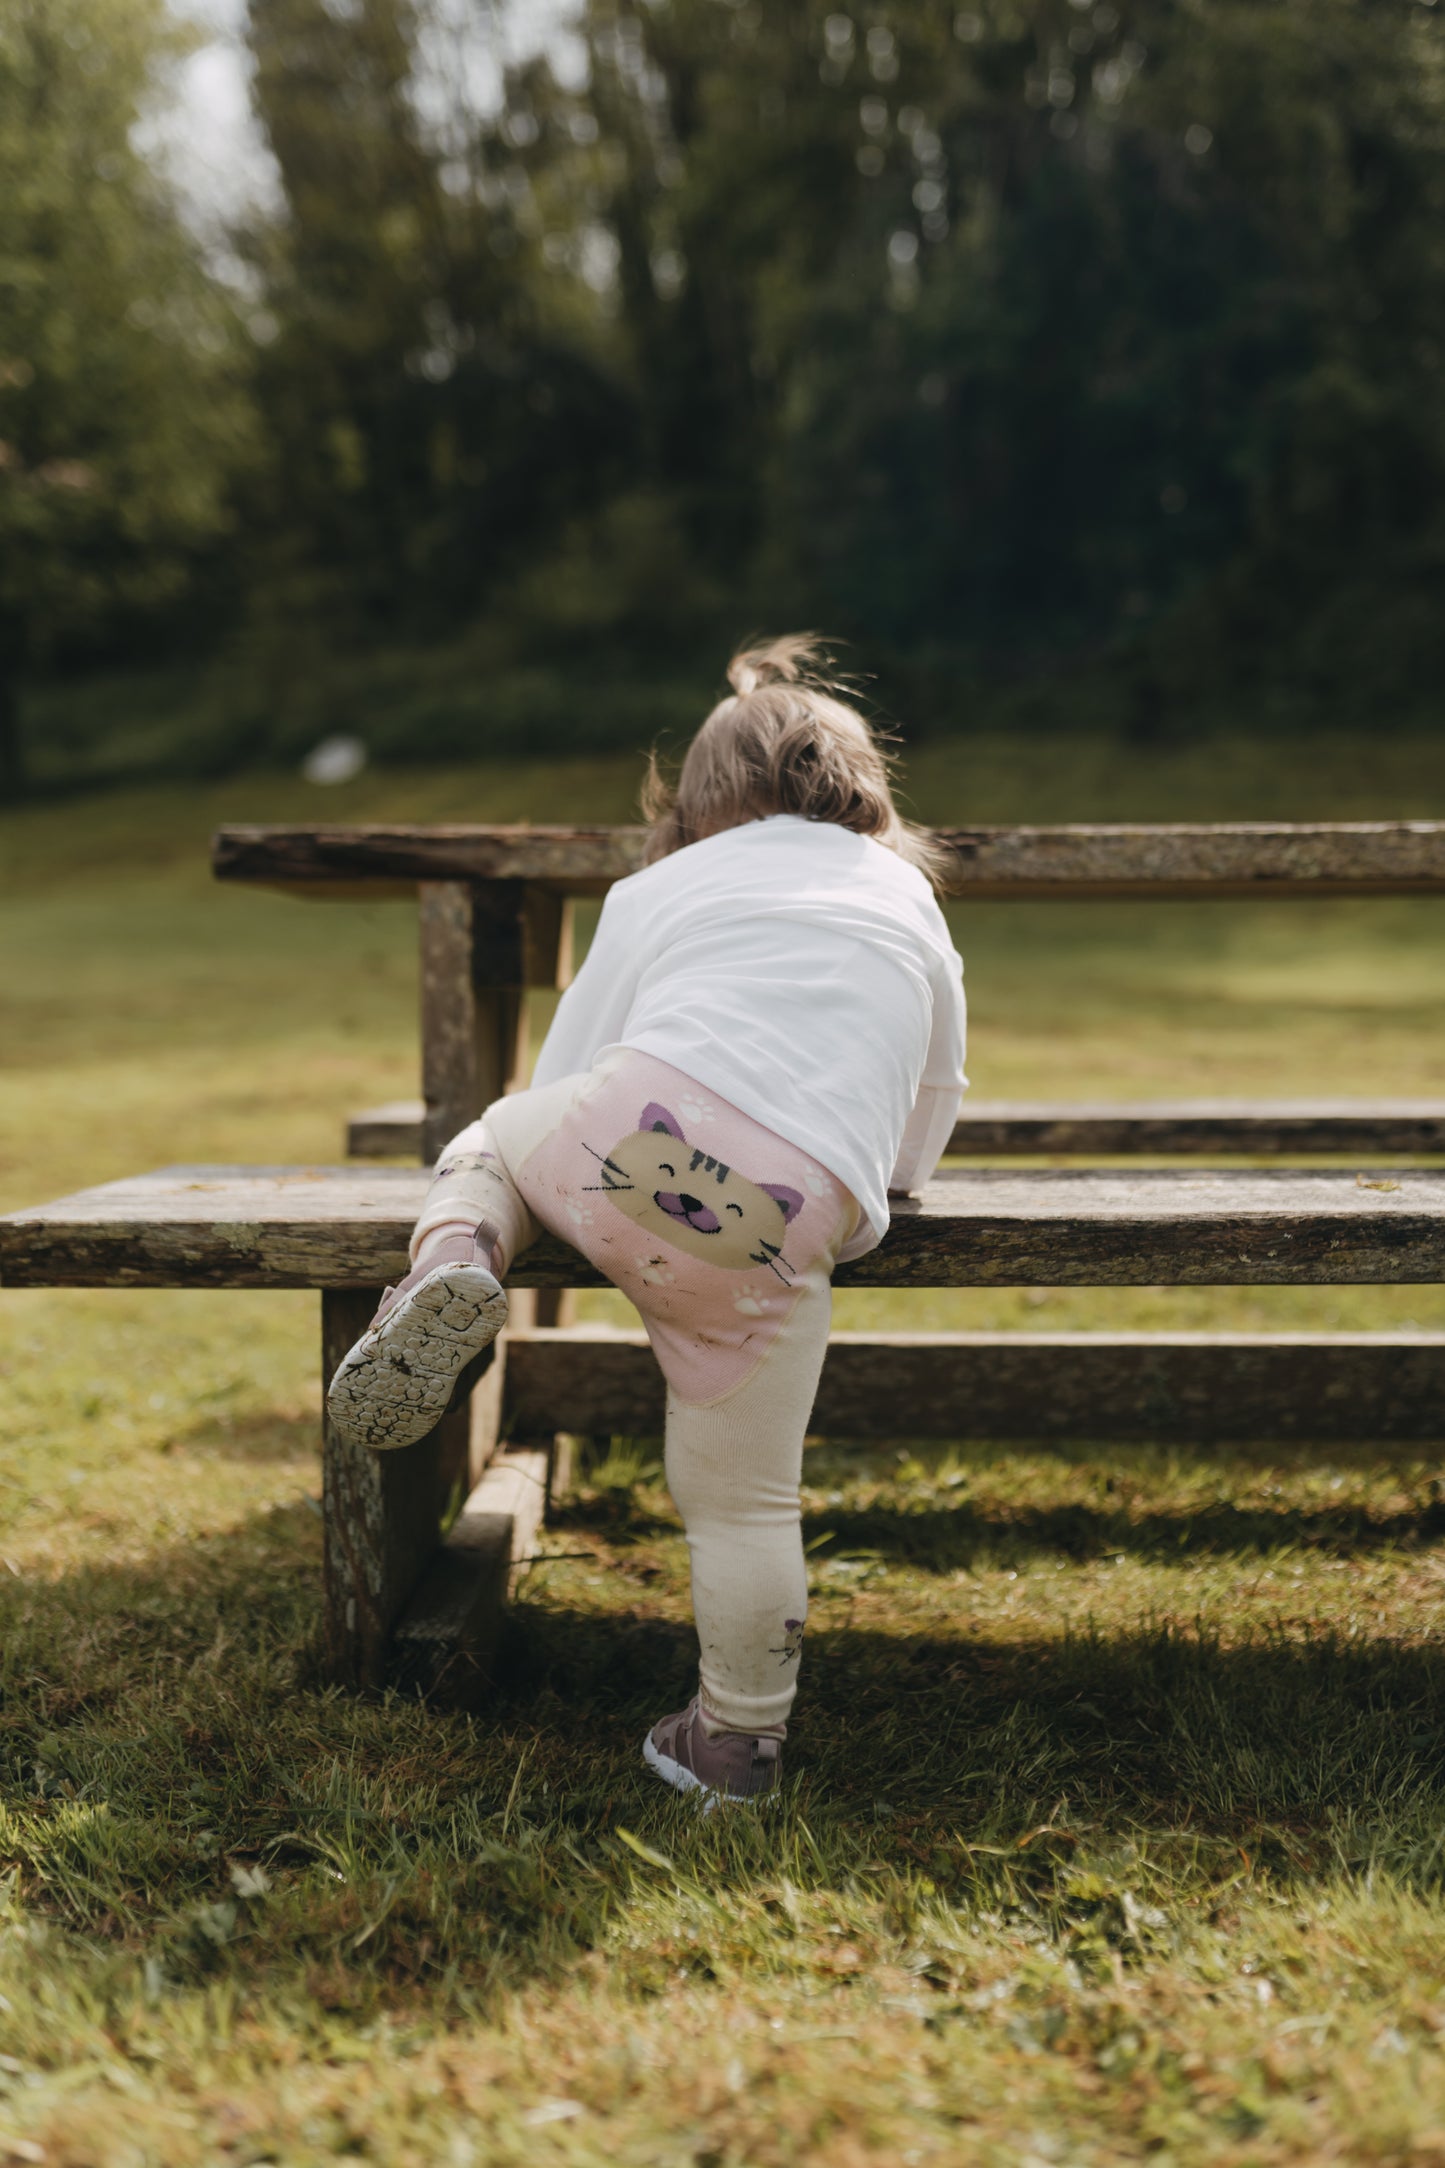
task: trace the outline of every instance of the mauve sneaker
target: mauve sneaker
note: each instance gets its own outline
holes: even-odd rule
[[[660,1720],[643,1741],[643,1757],[647,1766],[680,1792],[702,1791],[709,1806],[719,1801],[746,1802],[758,1800],[777,1789],[781,1775],[781,1741],[774,1736],[727,1732],[710,1737],[702,1725],[697,1696],[685,1709]]]
[[[491,1246],[479,1237],[457,1236],[444,1241],[394,1288],[388,1288],[369,1327],[341,1361],[329,1387],[327,1405],[332,1424],[345,1443],[381,1450],[406,1446],[426,1435],[448,1410],[466,1380],[464,1374],[503,1328],[508,1312],[507,1296],[491,1267]]]

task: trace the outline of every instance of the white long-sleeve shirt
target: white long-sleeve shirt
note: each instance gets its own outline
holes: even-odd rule
[[[947,1144],[966,1082],[962,965],[928,881],[887,846],[838,826],[779,814],[735,827],[682,849],[612,886],[587,958],[561,1000],[533,1074],[538,1086],[587,1070],[611,1047],[635,1048],[666,1062],[813,1157],[853,1193],[862,1215],[841,1256],[852,1259],[877,1246],[888,1226],[887,1192],[911,1192],[928,1180]]]

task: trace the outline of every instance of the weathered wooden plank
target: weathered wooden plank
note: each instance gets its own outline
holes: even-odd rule
[[[1445,892],[1445,821],[1343,823],[1093,824],[939,829],[953,856],[952,889],[975,899],[1044,899],[1281,897]],[[421,881],[528,881],[569,894],[598,893],[639,865],[646,831],[624,828],[451,826],[226,826],[213,837],[212,862],[218,878],[292,887],[300,892],[400,890]]]
[[[1445,1100],[1301,1100],[1242,1102],[1218,1099],[1084,1104],[979,1100],[965,1101],[948,1149],[956,1156],[1088,1155],[1102,1158],[1134,1155],[1280,1158],[1294,1155],[1421,1156],[1445,1153]]]
[[[1445,1440],[1445,1334],[1412,1331],[1369,1334],[1050,1333],[836,1334],[831,1339],[811,1426],[829,1439],[1156,1439],[1174,1442]],[[510,1432],[524,1437],[555,1429],[593,1435],[661,1435],[665,1397],[663,1382],[644,1333],[524,1334],[511,1344],[503,1420]]]
[[[1445,1100],[1314,1101],[1243,1102],[1215,1099],[1084,1104],[979,1100],[966,1101],[948,1148],[954,1156],[991,1157],[1070,1155],[1097,1157],[1133,1156],[1290,1157],[1298,1154],[1375,1157],[1445,1155]],[[346,1156],[365,1159],[419,1157],[423,1108],[420,1100],[399,1100],[353,1114],[346,1126]]]
[[[1293,1169],[1187,1170],[945,1170],[917,1197],[893,1201],[894,1223],[881,1250],[837,1272],[838,1286],[1348,1284],[1433,1282],[1445,1277],[1445,1174],[1410,1171],[1372,1175]]]
[[[0,1218],[0,1285],[279,1286],[372,1290],[405,1273],[408,1232],[428,1182],[420,1169],[340,1170],[318,1167],[178,1166],[100,1186],[37,1209]]]
[[[512,1571],[531,1552],[545,1511],[549,1458],[544,1450],[526,1449],[499,1454],[482,1476],[420,1582],[396,1630],[390,1671],[394,1684],[438,1701],[466,1706],[476,1700],[489,1681]]]
[[[478,882],[521,880],[568,895],[598,894],[641,864],[646,832],[642,828],[439,824],[420,826],[370,824],[353,826],[246,825],[221,827],[212,837],[212,867],[217,878],[279,886],[301,893],[403,894],[423,880]]]
[[[419,1159],[422,1155],[422,1134],[426,1102],[421,1099],[405,1099],[385,1103],[359,1111],[346,1119],[345,1152],[348,1159]]]
[[[838,1271],[839,1286],[1334,1284],[1432,1282],[1445,1278],[1445,1172],[1408,1170],[1371,1176],[1329,1169],[945,1170],[917,1198],[894,1199],[894,1222],[881,1248]],[[175,1167],[115,1183],[0,1218],[0,1285],[373,1287],[405,1271],[407,1238],[427,1183],[424,1170],[356,1165],[330,1168]],[[604,1284],[570,1247],[546,1237],[518,1263],[513,1282],[523,1288]]]
[[[422,1157],[433,1162],[451,1137],[523,1077],[526,1065],[525,981],[527,902],[520,883],[502,883],[489,891],[458,882],[427,882],[419,887],[421,1032],[424,1106]]]
[[[1103,900],[1111,898],[1206,900],[1445,892],[1445,821],[1351,823],[1082,824],[939,830],[955,857],[949,885],[956,894],[973,898]]]
[[[500,1450],[504,1436],[503,1419],[508,1355],[513,1335],[505,1330],[493,1343],[491,1362],[483,1369],[472,1389],[469,1402],[468,1469],[465,1491],[470,1494]]]
[[[468,1484],[468,1414],[460,1409],[415,1445],[385,1454],[346,1445],[325,1422],[323,1464],[324,1563],[327,1656],[333,1678],[351,1687],[374,1688],[384,1683],[391,1632],[440,1542],[442,1522],[449,1506]],[[324,1290],[322,1300],[322,1391],[339,1361],[369,1321],[381,1293],[377,1289]]]

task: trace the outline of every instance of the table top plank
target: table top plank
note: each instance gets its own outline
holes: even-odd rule
[[[1445,822],[1418,820],[1331,823],[1091,824],[952,827],[935,830],[952,855],[952,891],[975,900],[1201,899],[1445,893]],[[220,880],[278,886],[304,895],[400,895],[421,881],[518,881],[573,895],[598,894],[640,865],[647,832],[638,826],[359,825],[231,825],[218,830],[212,840],[212,868]]]
[[[991,1101],[967,1095],[964,1100],[948,1148],[953,1155],[1087,1153],[1102,1157],[1137,1154],[1287,1157],[1291,1154],[1424,1155],[1445,1153],[1445,1099],[1351,1099],[1305,1098],[1249,1101],[1215,1097],[1132,1102]]]
[[[1405,1170],[1377,1174],[1299,1169],[1048,1170],[946,1169],[917,1197],[895,1200],[893,1224],[881,1248],[837,1273],[839,1286],[1175,1285],[1420,1283],[1445,1280],[1445,1172]],[[0,1284],[6,1286],[371,1287],[405,1272],[407,1238],[427,1186],[426,1170],[360,1165],[335,1167],[171,1167],[92,1189],[0,1219]],[[568,1247],[547,1237],[521,1260],[511,1279],[524,1286],[593,1286],[605,1283]]]

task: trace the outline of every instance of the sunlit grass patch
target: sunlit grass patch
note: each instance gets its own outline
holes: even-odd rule
[[[646,1722],[688,1691],[692,1659],[684,1546],[648,1441],[620,1441],[593,1465],[521,1583],[505,1679],[483,1721],[324,1690],[308,1654],[316,1616],[317,1522],[283,1457],[225,1454],[212,1423],[179,1451],[147,1399],[127,1445],[185,1478],[171,1510],[192,1529],[108,1563],[55,1497],[37,1572],[0,1577],[0,1851],[9,1873],[0,1945],[0,2129],[62,2160],[327,2159],[858,2161],[1055,2158],[1312,2158],[1349,2126],[1349,2157],[1402,2160],[1441,2116],[1441,1663],[1432,1638],[1442,1572],[1433,1470],[1424,1456],[1178,1455],[1166,1451],[810,1450],[805,1507],[813,1586],[805,1691],[784,1800],[766,1812],[700,1816],[647,1779],[636,1752]],[[257,1379],[229,1402],[241,1432],[304,1396],[310,1349],[280,1303],[256,1301]],[[257,1487],[219,1512],[204,1476]],[[136,1353],[165,1331],[160,1311],[128,1326]],[[136,1535],[157,1501],[136,1492]]]
[[[317,1301],[301,1294],[0,1293],[0,2158],[86,2168],[337,2162],[749,2168],[1356,2161],[1417,2168],[1445,2159],[1445,1499],[1440,1455],[1423,1448],[926,1445],[899,1435],[870,1450],[812,1445],[804,1466],[811,1619],[784,1797],[765,1811],[700,1816],[641,1769],[640,1737],[693,1683],[687,1554],[653,1439],[602,1440],[520,1578],[497,1695],[476,1718],[332,1692],[321,1677]],[[168,1158],[333,1158],[347,1106],[415,1088],[414,967],[409,913],[214,891],[195,852],[211,815],[305,811],[291,784],[272,802],[181,804],[164,792],[39,817],[3,876],[4,1194],[7,1207]],[[966,918],[978,1089],[1048,1096],[1218,1090],[1431,1092],[1438,1089],[1437,919],[1424,905],[1287,912],[983,912]],[[972,1290],[839,1299],[838,1324],[861,1328],[1339,1330],[1445,1323],[1439,1289]],[[542,776],[371,780],[340,811],[402,817],[565,813]],[[1107,801],[1107,763],[1082,801],[1046,813],[1169,810]],[[603,809],[600,765],[576,811]]]

